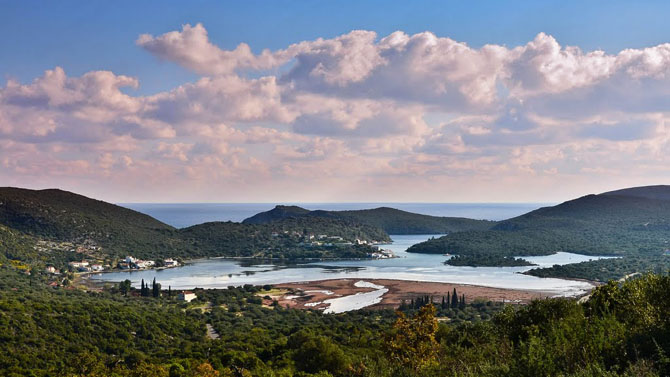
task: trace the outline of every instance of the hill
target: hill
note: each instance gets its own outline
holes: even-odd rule
[[[62,266],[71,261],[86,259],[103,261],[113,265],[117,259],[130,255],[143,259],[211,257],[232,256],[268,256],[297,258],[304,257],[366,257],[370,251],[370,247],[353,247],[356,239],[372,243],[390,241],[388,235],[381,229],[349,220],[336,218],[290,218],[264,225],[229,223],[207,223],[184,229],[176,229],[149,216],[129,209],[62,190],[33,190],[0,187],[0,260],[14,259],[19,261],[45,263]],[[304,234],[313,236],[324,235],[332,238],[306,243]],[[339,244],[336,248],[316,247],[312,244]],[[286,234],[301,237],[285,237]]]
[[[202,254],[206,256],[221,255],[241,257],[277,257],[289,259],[310,258],[364,258],[373,251],[369,245],[357,245],[357,240],[369,243],[389,242],[390,238],[381,229],[338,219],[310,217],[280,219],[266,224],[248,224],[229,222],[211,222],[197,225],[179,230],[179,234],[189,249],[189,254],[196,255]],[[228,252],[222,254],[223,249]]]
[[[670,194],[670,187],[650,189],[644,188],[640,190],[630,189],[614,194],[589,195],[551,207],[542,208],[514,218],[499,222],[488,230],[453,233],[443,237],[415,245],[407,251],[411,252],[442,253],[465,255],[496,254],[506,256],[546,255],[561,251],[572,252],[590,255],[636,255],[640,254],[659,255],[669,246],[670,236],[670,201],[657,199]],[[646,198],[652,193],[654,198]]]
[[[418,214],[387,207],[382,207],[373,209],[340,211],[325,211],[321,210],[311,211],[295,206],[277,206],[269,211],[260,213],[244,220],[243,223],[252,224],[261,224],[287,218],[310,217],[333,218],[346,220],[382,229],[389,234],[441,234],[469,230],[482,230],[490,228],[496,223],[491,221],[452,217],[440,217]]]
[[[652,186],[648,186],[629,188],[612,191],[601,194],[601,195],[618,196],[628,196],[645,198],[649,199],[664,200],[670,200],[670,186],[666,185],[656,185]]]
[[[58,189],[32,190],[17,188],[0,188],[0,224],[15,231],[38,240],[61,243],[52,247],[62,252],[61,256],[67,254],[64,259],[77,259],[76,250],[81,247],[90,250],[103,250],[105,256],[119,257],[130,252],[140,255],[145,255],[159,250],[174,254],[182,245],[181,241],[176,237],[174,228],[147,215],[119,206]]]

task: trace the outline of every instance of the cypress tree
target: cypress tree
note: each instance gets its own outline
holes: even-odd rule
[[[160,283],[156,283],[155,276],[152,283],[152,293],[153,297],[160,297],[161,284]]]
[[[446,297],[442,296],[441,305],[441,309],[445,309],[445,298]]]
[[[445,305],[445,309],[450,307],[451,297],[450,299],[450,294],[451,293],[447,292],[447,296]]]
[[[451,308],[455,308],[454,309],[458,308],[458,297],[456,289],[454,287],[451,299]]]
[[[461,309],[465,309],[466,306],[465,297],[463,293],[461,296],[461,299],[459,303],[459,308]]]

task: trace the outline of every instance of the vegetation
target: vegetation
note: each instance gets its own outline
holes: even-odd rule
[[[325,211],[321,210],[311,211],[295,206],[277,206],[269,211],[260,213],[244,220],[243,223],[252,224],[265,224],[288,218],[332,218],[341,219],[382,229],[389,234],[442,234],[470,230],[485,230],[497,223],[492,221],[452,217],[439,217],[412,213],[387,207],[365,210],[335,211]]]
[[[670,196],[670,186],[657,186],[651,188],[645,187],[583,197],[554,206],[535,210],[524,215],[497,223],[488,230],[456,232],[412,246],[407,252],[451,254],[460,255],[455,261],[475,266],[489,266],[498,261],[507,266],[510,257],[540,255],[548,255],[560,251],[591,255],[606,255],[634,257],[637,265],[651,266],[670,245],[670,200],[663,199]],[[606,277],[619,278],[624,275],[598,273],[593,269],[591,274],[570,275],[572,271],[587,269],[564,266],[555,268],[550,272],[531,272],[538,275],[545,274],[563,277],[601,278]],[[594,262],[593,266],[602,266],[614,262],[610,261]],[[612,271],[623,272],[621,267]]]
[[[179,231],[180,236],[185,242],[186,249],[191,256],[218,256],[257,257],[310,258],[344,257],[363,258],[373,251],[368,245],[354,245],[358,239],[368,242],[387,242],[391,239],[382,231],[376,228],[336,219],[289,218],[267,224],[245,224],[229,222],[211,222],[186,228]]]
[[[18,268],[2,265],[0,274],[0,375],[12,376],[389,376],[661,376],[670,374],[670,362],[666,355],[670,350],[670,276],[657,274],[640,276],[621,283],[611,282],[596,289],[584,305],[568,299],[545,299],[521,306],[465,302],[463,295],[452,294],[450,299],[417,297],[413,301],[424,306],[403,309],[398,316],[390,311],[361,311],[327,316],[317,311],[289,309],[263,305],[265,288],[248,286],[223,290],[195,290],[198,299],[191,303],[179,303],[170,290],[162,290],[158,297],[131,289],[126,297],[122,292],[123,284],[101,292],[47,288],[40,273],[27,275]],[[475,305],[496,308],[490,320],[454,320]],[[207,324],[219,335],[218,339],[207,336]],[[442,313],[454,310],[454,318],[445,322]]]
[[[358,239],[370,243],[391,241],[389,236],[379,228],[345,219],[331,218],[288,218],[268,224],[260,225],[216,222],[203,224],[183,229],[176,229],[146,215],[118,206],[60,190],[30,190],[14,188],[0,188],[0,260],[17,260],[62,268],[67,262],[85,259],[95,260],[112,265],[129,254],[142,259],[214,257],[279,257],[288,259],[309,258],[366,258],[374,250],[369,246],[356,244]]]
[[[559,278],[568,277],[602,282],[606,282],[613,279],[619,279],[630,275],[649,272],[662,273],[670,270],[670,255],[659,255],[657,256],[626,256],[614,259],[603,259],[564,265],[555,265],[551,267],[534,269],[524,272],[527,274],[539,277],[555,277]]]
[[[489,254],[481,253],[483,254],[463,255],[456,255],[445,261],[444,263],[449,265],[456,266],[488,267],[506,267],[529,266],[533,266],[534,264],[524,259],[495,254]]]

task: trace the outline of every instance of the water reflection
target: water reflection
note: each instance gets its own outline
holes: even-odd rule
[[[553,292],[557,294],[577,294],[592,286],[585,282],[560,279],[537,278],[520,273],[536,267],[466,267],[443,265],[446,257],[442,255],[412,254],[404,252],[408,247],[436,235],[391,236],[395,243],[383,247],[393,250],[399,258],[374,260],[359,260],[317,261],[309,263],[292,263],[263,260],[247,260],[211,259],[194,261],[182,267],[170,269],[107,273],[94,276],[93,278],[108,281],[119,281],[130,279],[135,286],[139,286],[141,280],[150,281],[154,278],[165,287],[170,286],[174,289],[209,288],[222,288],[247,284],[259,285],[344,278],[359,279],[391,279],[456,283],[525,290],[531,289]],[[571,263],[576,263],[596,258],[582,255],[566,253],[558,253],[550,256],[532,257],[525,258],[541,267]]]

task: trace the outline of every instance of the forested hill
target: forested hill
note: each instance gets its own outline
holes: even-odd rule
[[[363,210],[335,211],[327,211],[321,210],[311,211],[295,206],[277,206],[269,211],[260,213],[244,220],[243,223],[252,224],[261,224],[287,218],[308,217],[315,217],[344,219],[371,226],[378,227],[390,234],[442,234],[470,230],[485,230],[493,226],[497,222],[454,217],[440,217],[418,214],[387,207]]]
[[[638,254],[659,255],[670,246],[670,200],[655,199],[670,196],[670,187],[651,189],[645,188],[624,190],[616,194],[610,193],[586,196],[551,207],[545,207],[511,219],[500,222],[488,230],[453,233],[443,237],[418,244],[409,249],[410,252],[447,253],[464,255],[483,254],[492,254],[514,256],[551,254],[558,251],[566,251],[592,255],[601,254],[617,255]],[[647,193],[653,192],[653,198],[645,197]]]
[[[670,200],[670,186],[666,185],[655,185],[653,186],[647,186],[630,188],[612,191],[601,194],[602,195],[628,196],[645,198],[649,199],[666,200]]]
[[[129,209],[69,192],[55,189],[43,190],[32,190],[16,188],[0,188],[0,261],[11,259],[29,263],[36,262],[62,266],[69,261],[87,259],[114,265],[118,258],[130,255],[143,259],[157,259],[171,257],[189,258],[208,256],[266,256],[299,258],[303,257],[318,258],[364,257],[370,252],[369,247],[354,247],[357,239],[370,242],[381,242],[390,241],[388,235],[380,228],[341,218],[299,219],[286,219],[275,223],[263,225],[220,223],[203,224],[184,229],[176,229],[149,216]],[[339,245],[328,249],[323,245]]]
[[[15,188],[0,188],[0,224],[37,240],[60,242],[68,242],[74,245],[85,244],[92,248],[100,247],[110,254],[120,254],[135,250],[141,253],[147,250],[175,251],[181,247],[181,242],[176,236],[176,229],[147,215],[119,206],[58,189],[34,190]]]

